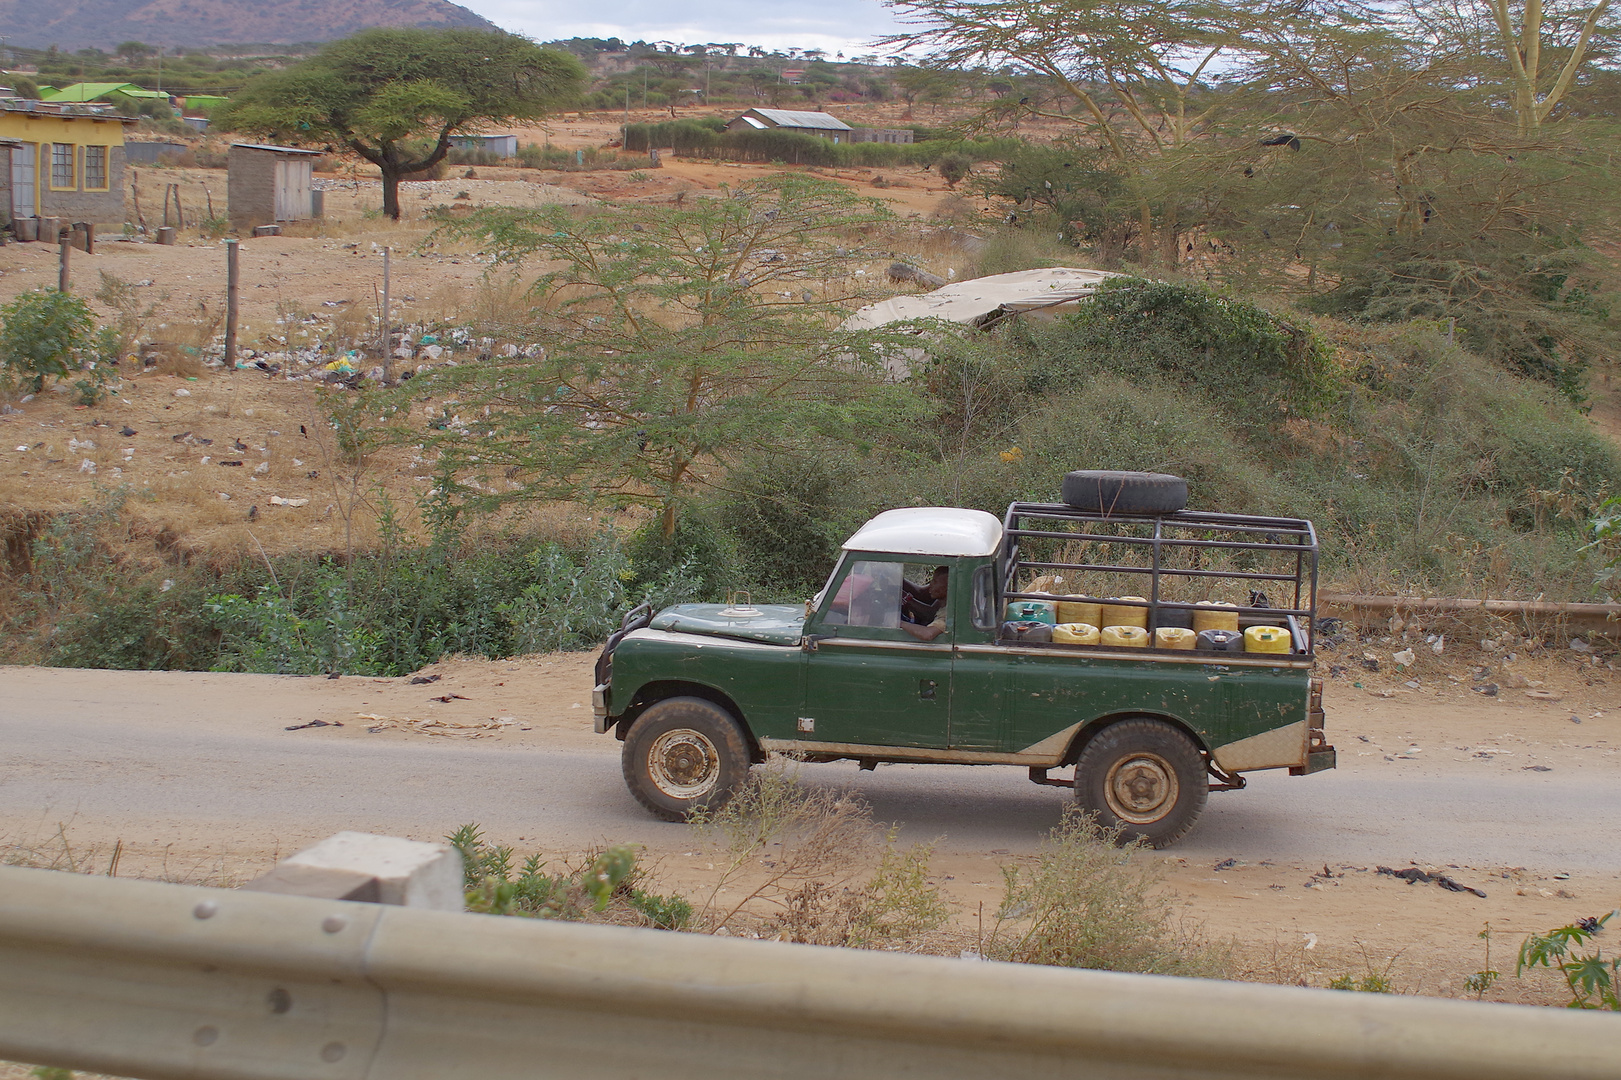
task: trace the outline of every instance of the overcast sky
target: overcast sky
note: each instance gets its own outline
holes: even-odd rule
[[[896,28],[888,10],[877,0],[819,0],[813,3],[760,2],[756,0],[616,0],[587,4],[572,0],[458,0],[466,6],[502,27],[543,41],[577,36],[618,37],[627,40],[669,40],[683,43],[736,42],[776,49],[792,46],[844,52],[848,56],[868,52],[867,42]]]

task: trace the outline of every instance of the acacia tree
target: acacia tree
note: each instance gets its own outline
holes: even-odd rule
[[[434,30],[378,28],[323,46],[315,55],[283,71],[267,73],[252,79],[215,120],[218,126],[295,143],[336,143],[380,168],[386,215],[399,218],[398,184],[402,176],[435,166],[447,156],[454,135],[471,132],[481,125],[535,119],[575,97],[586,83],[583,65],[571,54],[542,48],[516,35],[467,29]]]
[[[844,331],[836,325],[848,302],[863,298],[853,262],[873,259],[862,239],[893,219],[879,202],[857,198],[841,185],[801,174],[782,174],[747,183],[717,198],[689,200],[679,206],[634,204],[583,217],[564,208],[489,209],[446,227],[450,236],[475,240],[506,266],[550,266],[532,285],[535,319],[506,333],[529,342],[528,355],[440,369],[428,387],[453,399],[448,417],[421,435],[438,454],[440,516],[524,501],[605,501],[657,508],[664,537],[673,537],[681,507],[697,489],[725,484],[726,469],[747,454],[793,452],[812,438],[832,436],[854,446],[911,415],[910,393],[885,377],[885,350],[917,344],[896,331]]]
[[[1618,27],[1613,0],[1447,0],[1408,0],[1404,14],[1421,35],[1475,60],[1473,77],[1494,90],[1501,87],[1523,135],[1532,135],[1555,115],[1584,68],[1605,60],[1612,67]]]
[[[1178,234],[1182,231],[1174,193],[1161,201],[1158,215],[1146,180],[1149,161],[1179,154],[1202,132],[1211,111],[1201,100],[1224,54],[1238,46],[1242,30],[1261,14],[1212,0],[884,0],[902,24],[914,29],[879,40],[882,47],[923,51],[933,68],[1012,67],[1040,78],[1081,106],[1075,114],[1049,109],[1027,92],[1020,97],[1023,111],[1075,124],[1106,147],[1134,187],[1145,263],[1157,232],[1167,261],[1174,265]],[[1005,116],[1010,110],[998,107],[991,112]]]

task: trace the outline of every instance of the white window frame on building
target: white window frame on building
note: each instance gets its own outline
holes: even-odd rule
[[[109,147],[105,145],[86,145],[83,149],[83,188],[87,191],[109,191]]]
[[[53,142],[49,144],[51,149],[49,183],[50,191],[68,191],[77,190],[77,165],[76,156],[77,148],[75,144]],[[59,179],[65,169],[67,183],[61,183]]]

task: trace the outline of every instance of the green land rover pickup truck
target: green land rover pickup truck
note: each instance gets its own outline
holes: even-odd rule
[[[677,821],[696,808],[717,806],[773,751],[813,763],[855,759],[864,770],[886,762],[1021,766],[1038,783],[1072,788],[1078,804],[1107,826],[1162,848],[1189,831],[1212,791],[1243,788],[1245,772],[1281,768],[1299,776],[1335,767],[1335,750],[1325,742],[1320,681],[1311,676],[1318,542],[1308,520],[1187,511],[1185,482],[1158,474],[1078,472],[1066,476],[1062,503],[1013,503],[1002,520],[978,510],[929,507],[890,510],[875,517],[847,540],[824,589],[805,605],[691,604],[630,611],[596,663],[595,729],[623,740],[623,773],[634,796],[657,816]],[[1084,618],[1121,622],[1098,645]],[[1072,765],[1072,778],[1048,775]]]

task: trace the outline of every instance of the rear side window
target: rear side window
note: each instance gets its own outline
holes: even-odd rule
[[[972,588],[972,619],[976,628],[984,630],[995,630],[999,625],[995,601],[995,583],[992,566],[982,566],[975,571]]]

